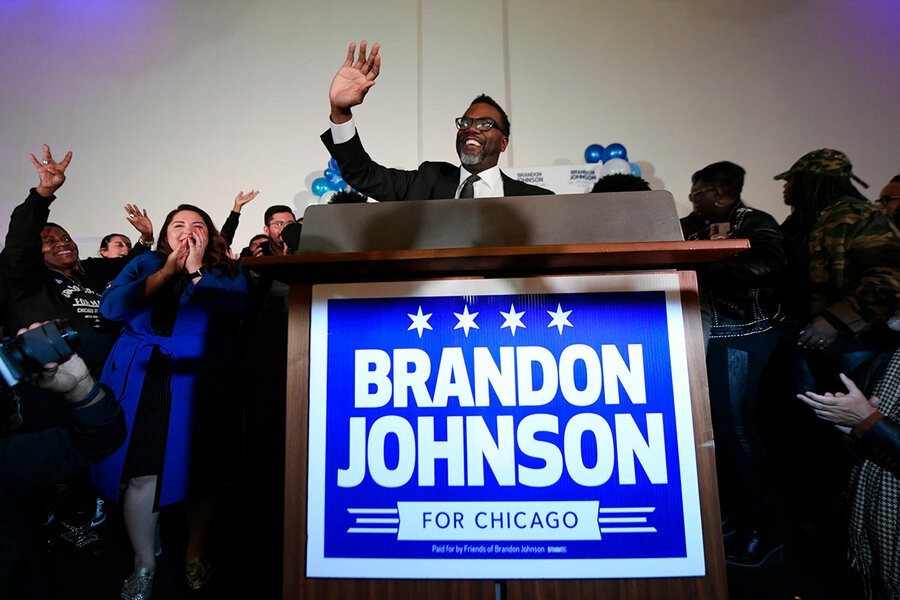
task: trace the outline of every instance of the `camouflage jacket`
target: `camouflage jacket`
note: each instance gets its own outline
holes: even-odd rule
[[[841,322],[845,328],[854,334],[867,330],[876,322],[886,320],[894,305],[894,297],[900,290],[900,234],[884,213],[864,201],[848,197],[843,197],[819,213],[808,237],[811,315],[828,314]]]

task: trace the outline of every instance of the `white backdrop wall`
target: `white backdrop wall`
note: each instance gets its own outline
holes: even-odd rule
[[[257,187],[263,192],[246,210],[234,245],[241,248],[261,227],[264,207],[280,202],[301,211],[314,199],[309,185],[325,168],[329,156],[317,137],[327,126],[327,88],[351,41],[365,39],[382,42],[383,73],[355,116],[369,152],[383,164],[411,169],[423,159],[455,161],[453,121],[475,95],[485,91],[507,107],[512,123],[511,145],[500,164],[522,166],[580,163],[587,144],[623,142],[654,188],[672,191],[685,215],[691,173],[712,161],[730,159],[747,168],[746,201],[784,219],[780,184],[770,179],[807,150],[828,146],[847,151],[858,175],[871,184],[870,199],[900,168],[900,119],[900,3],[891,0],[633,0],[629,2],[496,0],[393,0],[378,3],[349,0],[120,0],[0,0],[0,83],[0,234],[5,235],[9,214],[37,179],[27,155],[49,142],[58,158],[70,149],[76,153],[50,217],[84,242],[83,257],[96,253],[95,240],[111,231],[130,232],[121,206],[130,201],[148,209],[158,227],[167,211],[180,202],[197,203],[223,222],[237,191]]]

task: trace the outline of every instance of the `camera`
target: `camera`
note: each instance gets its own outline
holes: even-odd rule
[[[7,387],[11,388],[25,381],[30,381],[32,375],[41,371],[44,364],[61,362],[75,353],[79,344],[78,334],[65,319],[58,319],[46,323],[36,328],[28,330],[14,338],[0,341],[0,390]]]

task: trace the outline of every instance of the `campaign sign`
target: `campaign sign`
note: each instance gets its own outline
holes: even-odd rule
[[[697,477],[682,314],[676,273],[314,286],[311,323],[307,577],[398,578],[591,578],[699,576],[704,574]]]

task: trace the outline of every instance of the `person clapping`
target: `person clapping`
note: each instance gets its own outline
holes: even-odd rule
[[[847,391],[819,394],[809,391],[797,396],[822,420],[832,423],[840,431],[852,439],[863,460],[854,467],[849,479],[851,508],[849,528],[851,566],[861,575],[867,598],[894,598],[900,596],[900,525],[897,507],[900,502],[900,350],[893,354],[885,371],[868,397],[859,388],[854,381],[842,373],[840,377]]]
[[[186,578],[189,588],[198,589],[209,579],[210,567],[205,550],[216,471],[225,461],[221,437],[222,398],[227,398],[236,347],[237,324],[247,296],[247,283],[236,261],[228,256],[226,242],[213,225],[208,214],[196,206],[182,204],[167,215],[156,250],[132,261],[103,294],[100,309],[105,317],[125,324],[100,377],[114,390],[125,410],[129,433],[126,445],[96,468],[93,476],[100,490],[110,498],[119,498],[120,483],[125,484],[123,503],[125,523],[134,553],[134,570],[123,586],[122,598],[148,599],[155,573],[154,533],[160,507],[187,499],[189,539],[186,560]]]

